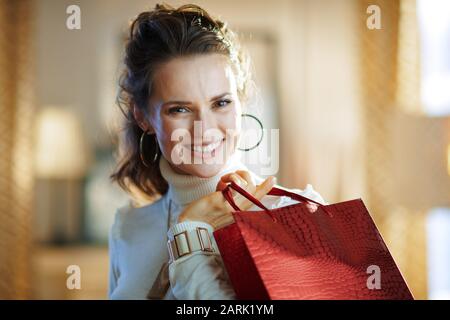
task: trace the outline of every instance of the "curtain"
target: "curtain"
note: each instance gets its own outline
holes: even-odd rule
[[[281,176],[280,183],[288,187],[302,188],[309,182],[329,203],[362,198],[366,204],[416,298],[427,298],[425,222],[425,212],[412,206],[400,205],[398,188],[394,180],[396,165],[395,115],[399,113],[420,113],[420,55],[415,0],[354,0],[350,1],[314,0],[284,2],[283,15],[290,18],[283,19],[280,40],[280,129],[281,144],[280,166]],[[367,28],[367,8],[372,5],[378,5],[381,15],[381,30]],[[410,173],[411,183],[418,182],[419,178]]]
[[[33,2],[28,0],[0,0],[0,134],[0,241],[0,299],[24,299],[30,297],[30,231],[33,194],[32,150],[32,123],[34,107],[33,85],[32,40]]]
[[[365,168],[367,193],[365,201],[385,240],[416,298],[421,299],[427,298],[425,212],[398,204],[393,178],[394,174],[392,123],[390,119],[397,113],[420,113],[420,55],[415,0],[365,0],[359,2],[361,41],[361,85],[365,132],[364,139]],[[370,5],[378,5],[381,10],[382,30],[369,30],[366,26],[367,13],[366,8]]]

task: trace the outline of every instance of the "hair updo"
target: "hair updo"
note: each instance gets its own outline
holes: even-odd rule
[[[160,152],[156,162],[148,161],[148,168],[143,164],[140,157],[139,141],[143,132],[133,115],[133,108],[137,107],[148,115],[148,102],[152,92],[154,75],[158,66],[174,58],[188,55],[217,53],[222,54],[229,58],[230,64],[236,76],[239,98],[243,104],[248,101],[251,84],[250,61],[248,54],[241,48],[237,36],[229,29],[225,23],[210,16],[207,11],[196,5],[190,4],[181,6],[177,9],[165,4],[157,4],[154,10],[140,13],[131,24],[128,38],[126,44],[124,60],[124,68],[119,80],[119,89],[117,97],[117,103],[125,117],[125,122],[119,133],[119,147],[117,167],[110,177],[128,192],[137,191],[150,198],[167,193],[168,185],[161,175],[159,167]],[[154,159],[157,150],[157,142],[153,139],[144,139],[143,149],[146,159]]]

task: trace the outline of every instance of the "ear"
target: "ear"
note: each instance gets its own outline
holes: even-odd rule
[[[133,109],[133,115],[140,128],[145,132],[153,133],[154,131],[151,125],[150,125],[145,117],[144,112],[141,110],[136,106],[134,106]]]

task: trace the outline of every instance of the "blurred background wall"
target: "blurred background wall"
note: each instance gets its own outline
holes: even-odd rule
[[[450,279],[445,275],[450,265],[449,213],[450,143],[450,100],[445,88],[450,76],[450,21],[449,5],[444,1],[383,0],[308,0],[226,1],[194,1],[227,22],[240,34],[254,61],[254,73],[261,93],[249,108],[262,119],[267,128],[280,128],[278,179],[281,185],[303,189],[308,182],[330,203],[362,197],[417,299],[450,297]],[[141,11],[155,7],[156,1],[126,1],[112,0],[72,1],[32,0],[14,1],[0,0],[0,67],[1,146],[0,215],[0,298],[44,298],[75,299],[106,298],[108,266],[107,235],[116,209],[131,199],[107,180],[114,163],[114,129],[121,115],[114,104],[116,84],[128,22]],[[68,265],[79,265],[82,271],[81,289],[68,290],[66,284]],[[81,30],[68,30],[66,8],[75,3],[81,10]],[[368,29],[367,19],[374,13],[368,10],[369,5],[377,5],[381,15],[381,29]],[[171,0],[170,5],[177,6],[187,2]],[[448,12],[437,17],[436,12]]]

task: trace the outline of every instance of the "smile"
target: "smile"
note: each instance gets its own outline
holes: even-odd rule
[[[207,153],[211,152],[214,150],[219,147],[223,140],[221,140],[216,142],[208,144],[209,145],[203,146],[193,145],[191,146],[191,150],[196,152]]]
[[[197,145],[191,144],[190,149],[193,153],[194,156],[198,157],[202,157],[215,156],[216,150],[220,148],[225,138],[221,140],[210,143],[206,145]]]

